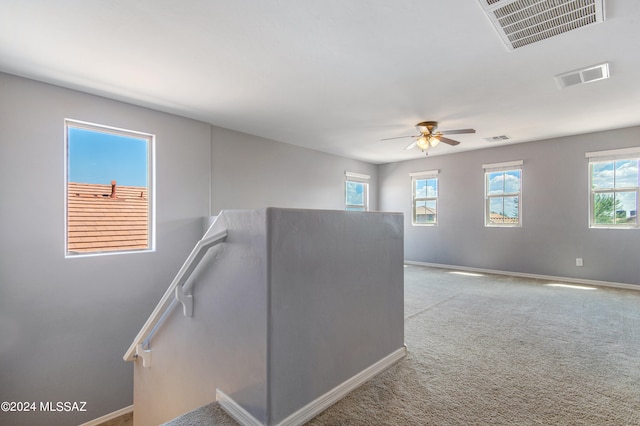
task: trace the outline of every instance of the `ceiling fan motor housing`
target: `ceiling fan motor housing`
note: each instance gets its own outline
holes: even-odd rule
[[[434,121],[423,121],[425,122],[421,122],[416,125],[416,129],[422,134],[433,134],[438,125],[438,122]]]

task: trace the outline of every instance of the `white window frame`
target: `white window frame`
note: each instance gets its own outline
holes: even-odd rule
[[[522,227],[523,202],[522,198],[523,186],[523,161],[520,160],[506,162],[483,164],[484,175],[485,227],[502,227],[515,228]],[[518,218],[517,223],[499,223],[491,222],[491,199],[498,198],[513,197],[518,196]],[[489,195],[488,174],[498,172],[508,172],[510,171],[520,171],[519,191],[511,193],[502,193],[498,195]]]
[[[640,147],[633,147],[620,149],[591,152],[587,152],[585,156],[588,160],[589,210],[589,228],[598,229],[640,229],[640,222],[637,217],[640,200],[640,182],[637,182],[635,186],[615,188],[615,179],[613,188],[602,188],[594,189],[592,180],[593,178],[593,166],[598,163],[609,162],[634,160],[640,162]],[[595,199],[597,194],[608,193],[617,193],[631,192],[635,193],[636,199],[636,204],[635,208],[636,216],[636,223],[622,223],[600,224],[595,223]],[[640,180],[640,173],[638,179]]]
[[[127,253],[139,253],[154,252],[156,249],[156,234],[155,225],[156,221],[155,186],[156,175],[155,170],[155,135],[148,133],[130,130],[94,123],[79,120],[64,118],[64,125],[64,243],[64,248],[65,258],[76,258],[111,255]],[[117,135],[121,136],[147,140],[147,146],[148,200],[148,243],[145,249],[126,250],[94,251],[73,253],[68,251],[68,180],[69,166],[68,162],[69,150],[69,128],[74,128]]]
[[[439,170],[432,170],[428,171],[414,172],[410,173],[411,181],[412,215],[411,213],[412,226],[436,226],[438,222],[438,199],[440,190],[439,185],[439,180],[438,178]],[[427,202],[430,201],[435,201],[436,207],[435,218],[433,222],[426,223],[418,222],[416,221],[417,213],[417,203],[421,201]],[[419,180],[427,180],[429,179],[435,179],[437,188],[435,197],[430,197],[416,198],[416,182]]]
[[[369,185],[370,175],[358,173],[347,171],[345,171],[344,197],[345,203],[345,210],[350,211],[369,211]],[[347,198],[348,195],[347,186],[349,182],[355,182],[364,184],[363,189],[363,196],[364,206],[360,205],[351,204],[347,204],[348,201]],[[360,208],[364,208],[364,210],[356,210]]]

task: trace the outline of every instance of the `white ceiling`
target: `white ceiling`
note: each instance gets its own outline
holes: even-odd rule
[[[384,141],[380,138],[415,134],[414,124],[426,120],[440,121],[439,129],[475,128],[478,133],[453,137],[462,143],[455,147],[441,144],[428,155],[446,154],[504,144],[487,142],[484,138],[506,134],[516,143],[636,125],[640,125],[640,0],[606,0],[606,21],[508,52],[477,0],[418,1],[414,0],[231,0],[0,0],[0,71],[23,76],[209,122],[222,127],[374,163],[385,163],[424,156],[418,149],[403,150],[412,139]],[[609,62],[612,78],[561,90],[554,79],[555,75],[604,62]]]

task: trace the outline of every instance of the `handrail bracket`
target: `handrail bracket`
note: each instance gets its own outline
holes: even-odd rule
[[[189,294],[185,294],[183,285],[178,285],[175,289],[175,296],[176,300],[182,304],[183,308],[183,312],[184,316],[189,317],[193,317],[193,295]]]
[[[147,368],[151,366],[151,350],[147,350],[143,349],[142,344],[143,343],[139,343],[136,347],[135,352],[135,357],[137,358],[141,358],[143,362],[143,367]]]

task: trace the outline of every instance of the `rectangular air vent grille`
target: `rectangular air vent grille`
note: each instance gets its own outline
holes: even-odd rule
[[[486,141],[491,142],[498,142],[507,140],[511,139],[510,136],[506,135],[498,135],[500,136],[496,136],[485,138]]]
[[[479,0],[509,51],[582,27],[604,21],[604,0]]]
[[[608,63],[601,64],[581,69],[565,73],[555,76],[560,88],[564,88],[572,86],[591,82],[609,78],[610,76],[609,67]]]

